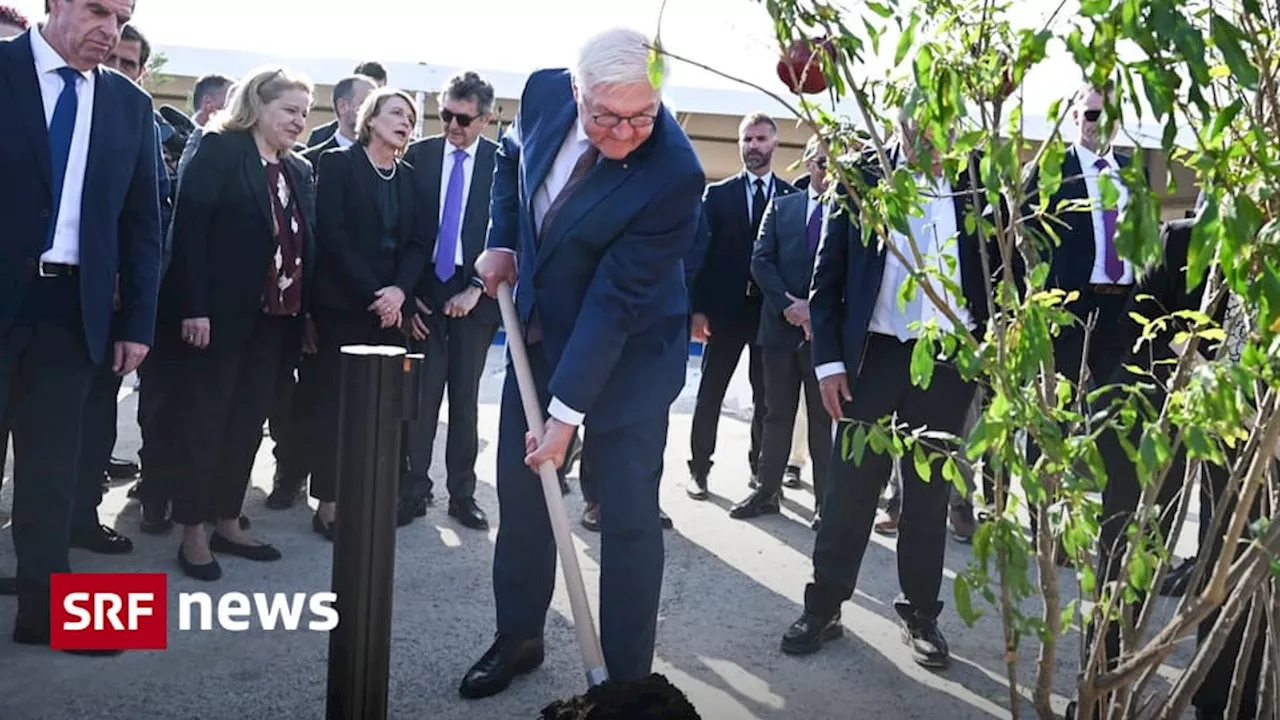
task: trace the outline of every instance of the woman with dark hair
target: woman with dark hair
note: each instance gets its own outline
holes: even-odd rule
[[[281,556],[277,549],[249,536],[238,521],[281,363],[299,355],[314,266],[314,190],[310,165],[290,149],[303,129],[312,101],[312,84],[282,69],[256,71],[237,85],[226,109],[212,119],[184,175],[174,211],[172,261],[163,285],[157,341],[162,358],[174,367],[176,408],[181,408],[180,472],[173,487],[173,521],[185,527],[177,561],[187,575],[207,581],[221,578],[221,569],[213,553],[235,555],[255,561],[277,561]],[[215,523],[213,535],[207,538],[203,524]]]
[[[323,449],[312,470],[311,495],[320,502],[312,522],[314,531],[333,540],[339,470],[337,452],[341,346],[357,344],[406,345],[406,338],[401,329],[404,306],[425,264],[428,250],[414,201],[414,169],[401,159],[417,121],[416,103],[405,92],[382,87],[370,93],[357,114],[357,143],[349,147],[323,152],[317,164],[317,233],[319,256],[312,313],[317,332],[317,352],[309,389],[301,390],[312,404],[315,447]]]

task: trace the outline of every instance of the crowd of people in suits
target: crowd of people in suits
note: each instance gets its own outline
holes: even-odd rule
[[[944,309],[922,294],[900,306],[897,292],[914,268],[876,243],[864,244],[859,217],[831,203],[829,156],[816,136],[803,149],[806,176],[794,186],[772,173],[778,126],[767,114],[748,114],[738,127],[743,172],[708,186],[691,143],[650,81],[647,38],[631,31],[608,31],[588,41],[574,69],[539,71],[529,78],[513,128],[496,143],[483,135],[494,119],[494,87],[475,72],[458,73],[439,93],[440,134],[416,139],[418,105],[375,63],[364,63],[332,88],[336,119],[300,143],[315,96],[313,84],[285,67],[198,79],[191,117],[155,112],[141,88],[152,49],[131,21],[133,0],[52,0],[39,28],[0,7],[0,25],[17,31],[0,45],[0,100],[17,111],[0,115],[0,133],[29,140],[0,147],[0,209],[16,240],[0,245],[0,413],[15,440],[15,578],[0,588],[19,597],[15,641],[49,643],[49,574],[69,571],[68,547],[123,554],[133,545],[96,518],[116,433],[115,400],[122,378],[138,370],[142,530],[155,534],[182,527],[176,563],[191,578],[220,579],[219,554],[272,562],[282,554],[253,533],[241,510],[265,423],[275,441],[277,468],[269,507],[290,508],[308,491],[318,504],[310,524],[329,541],[340,518],[336,445],[340,347],[351,344],[395,344],[425,354],[420,420],[406,426],[398,524],[411,524],[434,499],[429,469],[441,404],[448,390],[447,513],[468,528],[487,530],[488,519],[475,500],[479,378],[498,327],[497,286],[510,281],[548,421],[543,437],[529,436],[512,371],[506,374],[498,443],[498,495],[504,511],[493,559],[498,638],[461,682],[464,697],[493,695],[544,661],[542,630],[555,579],[554,547],[533,468],[548,459],[563,471],[580,455],[587,527],[602,532],[601,623],[605,658],[613,678],[637,679],[650,673],[663,566],[662,528],[671,524],[656,502],[671,405],[684,384],[689,340],[705,344],[690,446],[688,496],[707,499],[721,405],[745,349],[753,397],[747,497],[729,511],[741,520],[779,512],[782,490],[799,486],[797,446],[808,446],[814,493],[814,572],[801,615],[782,635],[784,653],[811,654],[843,632],[840,607],[853,594],[883,488],[895,470],[885,455],[848,458],[832,440],[841,426],[895,413],[906,423],[960,434],[982,401],[977,387],[944,361],[926,390],[912,385],[908,369],[921,322],[955,319],[974,330],[988,322],[979,241],[964,217],[990,210],[968,175],[918,177],[927,202],[908,225],[924,256],[948,271],[961,296],[943,292]],[[1088,209],[1070,211],[1051,257],[1051,284],[1081,294],[1071,311],[1105,329],[1088,354],[1088,376],[1099,382],[1130,366],[1128,312],[1143,286],[1115,250],[1116,219],[1129,198],[1118,172],[1130,162],[1103,133],[1105,94],[1085,86],[1071,100],[1072,141],[1051,206],[1081,198]],[[904,642],[921,666],[945,668],[951,656],[938,624],[947,523],[961,540],[972,535],[972,503],[906,465],[896,469],[900,615]],[[854,160],[868,185],[881,182],[904,162],[937,158],[906,106],[900,110],[886,168],[873,152]],[[1136,505],[1136,477],[1122,453],[1110,452],[1106,507],[1120,514]],[[1199,302],[1173,292],[1185,258],[1173,252],[1147,285],[1179,309]],[[1085,334],[1071,326],[1055,340],[1055,360],[1067,378],[1079,375]],[[1207,685],[1196,703],[1210,718],[1224,700]],[[1185,248],[1188,224],[1168,227],[1169,248]],[[1120,190],[1115,207],[1102,207],[1102,177]]]

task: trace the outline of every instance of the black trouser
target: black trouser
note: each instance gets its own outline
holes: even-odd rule
[[[796,415],[801,391],[805,392],[809,450],[813,463],[815,509],[820,511],[832,445],[831,420],[824,407],[812,362],[810,342],[803,342],[798,347],[768,346],[762,348],[766,407],[759,461],[760,490],[765,493],[779,492],[790,455]]]
[[[83,415],[80,451],[78,465],[78,482],[72,524],[73,530],[94,530],[100,523],[97,512],[103,496],[103,481],[117,437],[117,398],[123,379],[113,371],[112,363],[108,361],[97,367],[94,372]]]
[[[1099,437],[1099,448],[1107,473],[1107,482],[1104,490],[1098,554],[1097,576],[1105,581],[1114,581],[1120,576],[1127,545],[1126,529],[1138,507],[1143,491],[1135,467],[1125,452],[1114,430],[1109,430]],[[1224,713],[1249,611],[1245,611],[1193,698],[1193,704],[1212,718],[1220,718]],[[1222,466],[1203,463],[1202,467],[1199,535],[1202,559],[1211,569],[1222,550],[1222,532],[1211,527],[1214,509],[1225,488],[1229,472]],[[1158,527],[1160,539],[1167,537],[1176,513],[1176,497],[1183,487],[1187,459],[1184,446],[1178,450],[1155,499],[1160,511]],[[1243,719],[1257,717],[1256,703],[1265,644],[1265,623],[1261,635],[1255,644],[1238,718]],[[1108,625],[1105,652],[1108,665],[1117,660],[1121,653],[1120,625],[1114,622]],[[1216,611],[1203,621],[1198,628],[1198,641],[1205,641],[1218,615]],[[1135,448],[1140,444],[1143,424],[1139,423],[1130,431],[1128,440]],[[1135,620],[1140,616],[1146,597],[1128,606],[1129,617]],[[1163,393],[1156,391],[1148,397],[1157,409],[1165,403]],[[1228,509],[1223,520],[1228,523],[1232,509]],[[1259,507],[1255,505],[1252,515],[1257,518]],[[1199,592],[1200,588],[1189,588],[1187,592]],[[1228,454],[1228,460],[1234,464],[1235,458]],[[1093,625],[1088,638],[1094,638]]]
[[[424,353],[424,367],[419,386],[419,411],[417,419],[408,426],[407,467],[402,482],[402,498],[413,501],[431,495],[433,485],[429,473],[441,407],[447,387],[448,399],[448,426],[445,453],[446,481],[450,500],[468,500],[474,497],[476,482],[475,466],[479,448],[478,421],[478,393],[488,351],[497,331],[497,325],[480,321],[473,315],[451,319],[438,311],[428,321],[430,332],[425,341],[414,343],[414,350]]]
[[[171,500],[174,484],[185,481],[188,469],[182,447],[182,428],[187,409],[185,405],[184,371],[188,350],[186,343],[181,340],[179,327],[167,324],[157,326],[154,345],[139,370],[141,381],[138,400],[138,419],[142,441],[138,454],[145,474],[138,486],[139,500],[144,503],[165,503]]]
[[[187,402],[181,442],[185,477],[173,485],[173,521],[189,527],[218,520],[231,520],[239,518],[257,452],[262,442],[262,426],[274,401],[280,364],[298,353],[301,339],[300,317],[276,317],[263,314],[256,316],[251,334],[242,346],[233,348],[185,349],[182,362],[183,390]]]
[[[851,382],[852,401],[845,404],[844,413],[849,420],[840,422],[832,448],[823,508],[823,521],[816,538],[813,554],[814,580],[806,589],[805,610],[823,617],[834,617],[843,602],[852,597],[876,514],[878,498],[891,471],[891,458],[867,448],[860,465],[842,456],[842,433],[853,432],[859,422],[871,424],[896,411],[899,420],[913,428],[921,426],[958,435],[976,386],[963,380],[953,366],[939,363],[927,391],[911,385],[909,371],[913,342],[903,343],[894,338],[873,333],[868,338],[863,368]],[[935,620],[944,605],[939,599],[946,542],[946,519],[951,485],[942,478],[940,461],[927,482],[919,477],[912,462],[901,463],[903,500],[898,529],[898,572],[902,594],[894,606],[908,622]]]
[[[762,300],[760,296],[752,296],[745,299],[737,318],[711,327],[711,335],[703,349],[702,371],[692,423],[690,470],[695,473],[704,474],[710,470],[715,449],[721,410],[725,394],[738,365],[744,346],[749,351],[749,378],[752,389],[753,411],[751,426],[751,441],[748,460],[752,474],[757,473],[766,407],[763,364],[760,359],[760,347],[754,343],[759,329]]]
[[[301,400],[299,389],[312,386],[305,378],[314,371],[314,355],[305,354],[281,363],[276,396],[269,418],[269,430],[275,446],[273,451],[280,480],[294,488],[300,487],[310,473],[310,462],[311,452],[308,446],[306,406]]]
[[[31,279],[27,292],[8,327],[0,335],[0,418],[8,418],[14,446],[14,489],[12,515],[12,534],[17,562],[18,606],[19,622],[36,627],[49,624],[49,574],[69,572],[70,521],[73,511],[83,411],[95,368],[88,353],[80,307],[79,276],[74,275]]]
[[[341,379],[341,348],[346,345],[405,345],[405,338],[398,328],[380,329],[377,316],[365,311],[349,312],[320,310],[312,313],[316,329],[317,348],[309,383],[299,385],[298,392],[303,394],[310,410],[314,454],[311,464],[310,495],[321,502],[336,502],[339,478],[339,435]]]

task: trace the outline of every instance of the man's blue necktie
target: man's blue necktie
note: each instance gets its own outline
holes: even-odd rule
[[[807,243],[808,252],[811,257],[815,255],[820,240],[823,217],[823,205],[817,204],[811,214],[806,227]]]
[[[47,251],[52,248],[56,228],[78,108],[77,83],[80,73],[71,67],[64,66],[56,70],[64,82],[64,87],[58,98],[49,127],[49,135],[52,178],[52,211],[47,233],[44,250]]]
[[[446,282],[455,274],[457,244],[459,240],[464,179],[464,163],[467,158],[466,150],[455,149],[453,153],[454,160],[447,187],[445,200],[440,221],[435,266],[437,276],[442,282]]]

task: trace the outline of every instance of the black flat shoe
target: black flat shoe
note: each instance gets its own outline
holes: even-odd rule
[[[262,562],[268,562],[280,560],[282,556],[279,550],[268,544],[254,545],[244,545],[230,541],[215,531],[210,537],[210,548],[213,553],[234,555],[250,560]]]
[[[222,576],[221,568],[215,557],[210,563],[197,565],[186,558],[180,545],[177,555],[178,563],[184,574],[192,578],[208,582],[219,580]]]
[[[317,514],[313,514],[312,523],[312,527],[313,531],[320,535],[332,543],[336,534],[336,518],[327,525],[322,522]]]
[[[495,695],[505,690],[516,677],[533,671],[542,664],[544,657],[543,638],[517,638],[499,635],[485,654],[468,670],[461,683],[459,692],[462,697],[468,699],[477,699]]]

